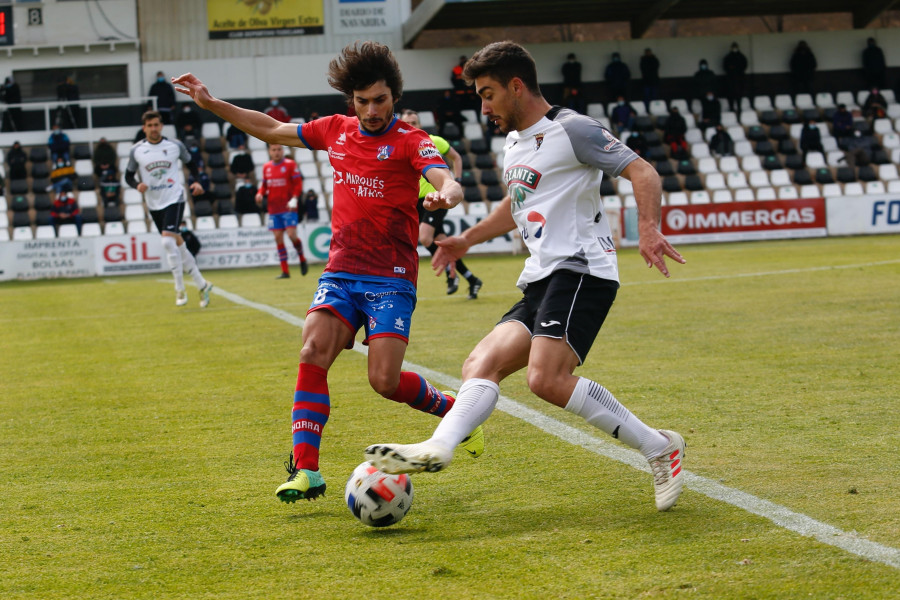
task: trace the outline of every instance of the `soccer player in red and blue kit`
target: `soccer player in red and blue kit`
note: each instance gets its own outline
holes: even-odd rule
[[[287,464],[289,479],[277,488],[276,495],[284,502],[316,498],[327,488],[318,468],[321,434],[330,414],[330,396],[327,383],[327,371],[344,348],[352,348],[357,330],[364,328],[368,354],[368,377],[371,387],[382,396],[443,418],[455,401],[453,394],[440,392],[417,373],[401,370],[416,300],[418,220],[417,205],[420,175],[426,177],[436,190],[423,199],[426,210],[451,209],[463,199],[462,191],[426,133],[407,126],[393,113],[402,93],[402,76],[395,58],[386,46],[370,41],[347,46],[329,65],[329,84],[345,95],[356,116],[334,115],[299,125],[278,122],[260,112],[243,109],[213,97],[201,80],[188,73],[173,80],[180,92],[189,95],[199,105],[251,135],[267,142],[327,151],[334,174],[332,237],[328,261],[306,318],[292,416],[293,452]],[[483,432],[479,427],[459,445],[474,457],[483,453]]]
[[[301,275],[307,275],[308,266],[303,250],[303,246],[297,235],[296,230],[299,219],[295,206],[301,197],[303,189],[303,180],[294,161],[285,157],[284,147],[280,144],[270,144],[268,150],[271,160],[262,167],[262,179],[255,198],[256,204],[261,205],[264,198],[267,198],[268,229],[274,233],[281,269],[280,279],[290,278],[284,235],[286,232],[299,256]]]

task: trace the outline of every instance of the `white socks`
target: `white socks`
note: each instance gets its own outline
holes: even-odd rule
[[[194,282],[198,289],[202,289],[206,284],[206,280],[202,275],[197,265],[194,257],[187,248],[186,244],[181,244],[178,248],[180,252],[181,259],[183,266],[183,270],[190,274],[192,277]]]
[[[455,449],[463,439],[486,420],[495,408],[499,395],[499,385],[487,379],[470,379],[463,383],[456,397],[454,405],[441,421],[429,441],[449,449]]]
[[[647,426],[622,405],[616,399],[606,388],[588,379],[580,378],[565,409],[566,410],[582,417],[589,423],[618,439],[627,445],[640,451],[649,459],[659,455],[664,451],[670,440],[658,431]]]
[[[175,289],[180,292],[185,290],[184,282],[182,258],[177,245],[175,238],[171,236],[162,235],[162,246],[175,281]]]

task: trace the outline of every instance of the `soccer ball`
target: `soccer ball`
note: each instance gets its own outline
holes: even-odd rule
[[[413,498],[413,486],[410,478],[407,474],[389,475],[379,470],[367,461],[356,467],[347,482],[345,489],[345,499],[350,510],[363,524],[374,527],[385,527],[399,522],[410,509]]]

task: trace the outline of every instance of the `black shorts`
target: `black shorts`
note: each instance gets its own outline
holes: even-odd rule
[[[185,206],[185,202],[177,202],[159,210],[151,210],[150,214],[160,234],[165,231],[175,234],[179,233],[180,229],[180,225],[183,217]]]
[[[435,237],[440,234],[444,234],[443,227],[443,221],[448,212],[448,209],[440,209],[433,211],[429,211],[424,208],[423,202],[424,198],[420,198],[417,203],[417,207],[419,219],[419,223],[424,223],[432,226],[435,230]]]
[[[521,323],[527,328],[533,337],[540,336],[566,340],[579,359],[579,365],[583,363],[615,299],[619,285],[617,282],[567,270],[558,270],[540,281],[528,284],[523,296],[501,319],[498,324],[513,321]]]

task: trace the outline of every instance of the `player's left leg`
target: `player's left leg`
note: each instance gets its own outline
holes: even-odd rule
[[[289,271],[287,250],[284,241],[284,228],[280,228],[276,229],[271,229],[275,240],[278,257],[281,269],[281,273],[277,278],[282,279],[286,279],[290,277]],[[270,216],[270,222],[272,217]]]
[[[188,273],[192,278],[196,286],[200,292],[200,307],[205,308],[209,305],[210,299],[210,295],[213,285],[204,278],[194,257],[190,252],[179,234],[176,238],[184,272]]]
[[[298,254],[300,266],[301,274],[305,276],[308,272],[309,268],[303,249],[303,245],[297,234],[296,223],[295,226],[288,226],[285,230],[295,249]]]

